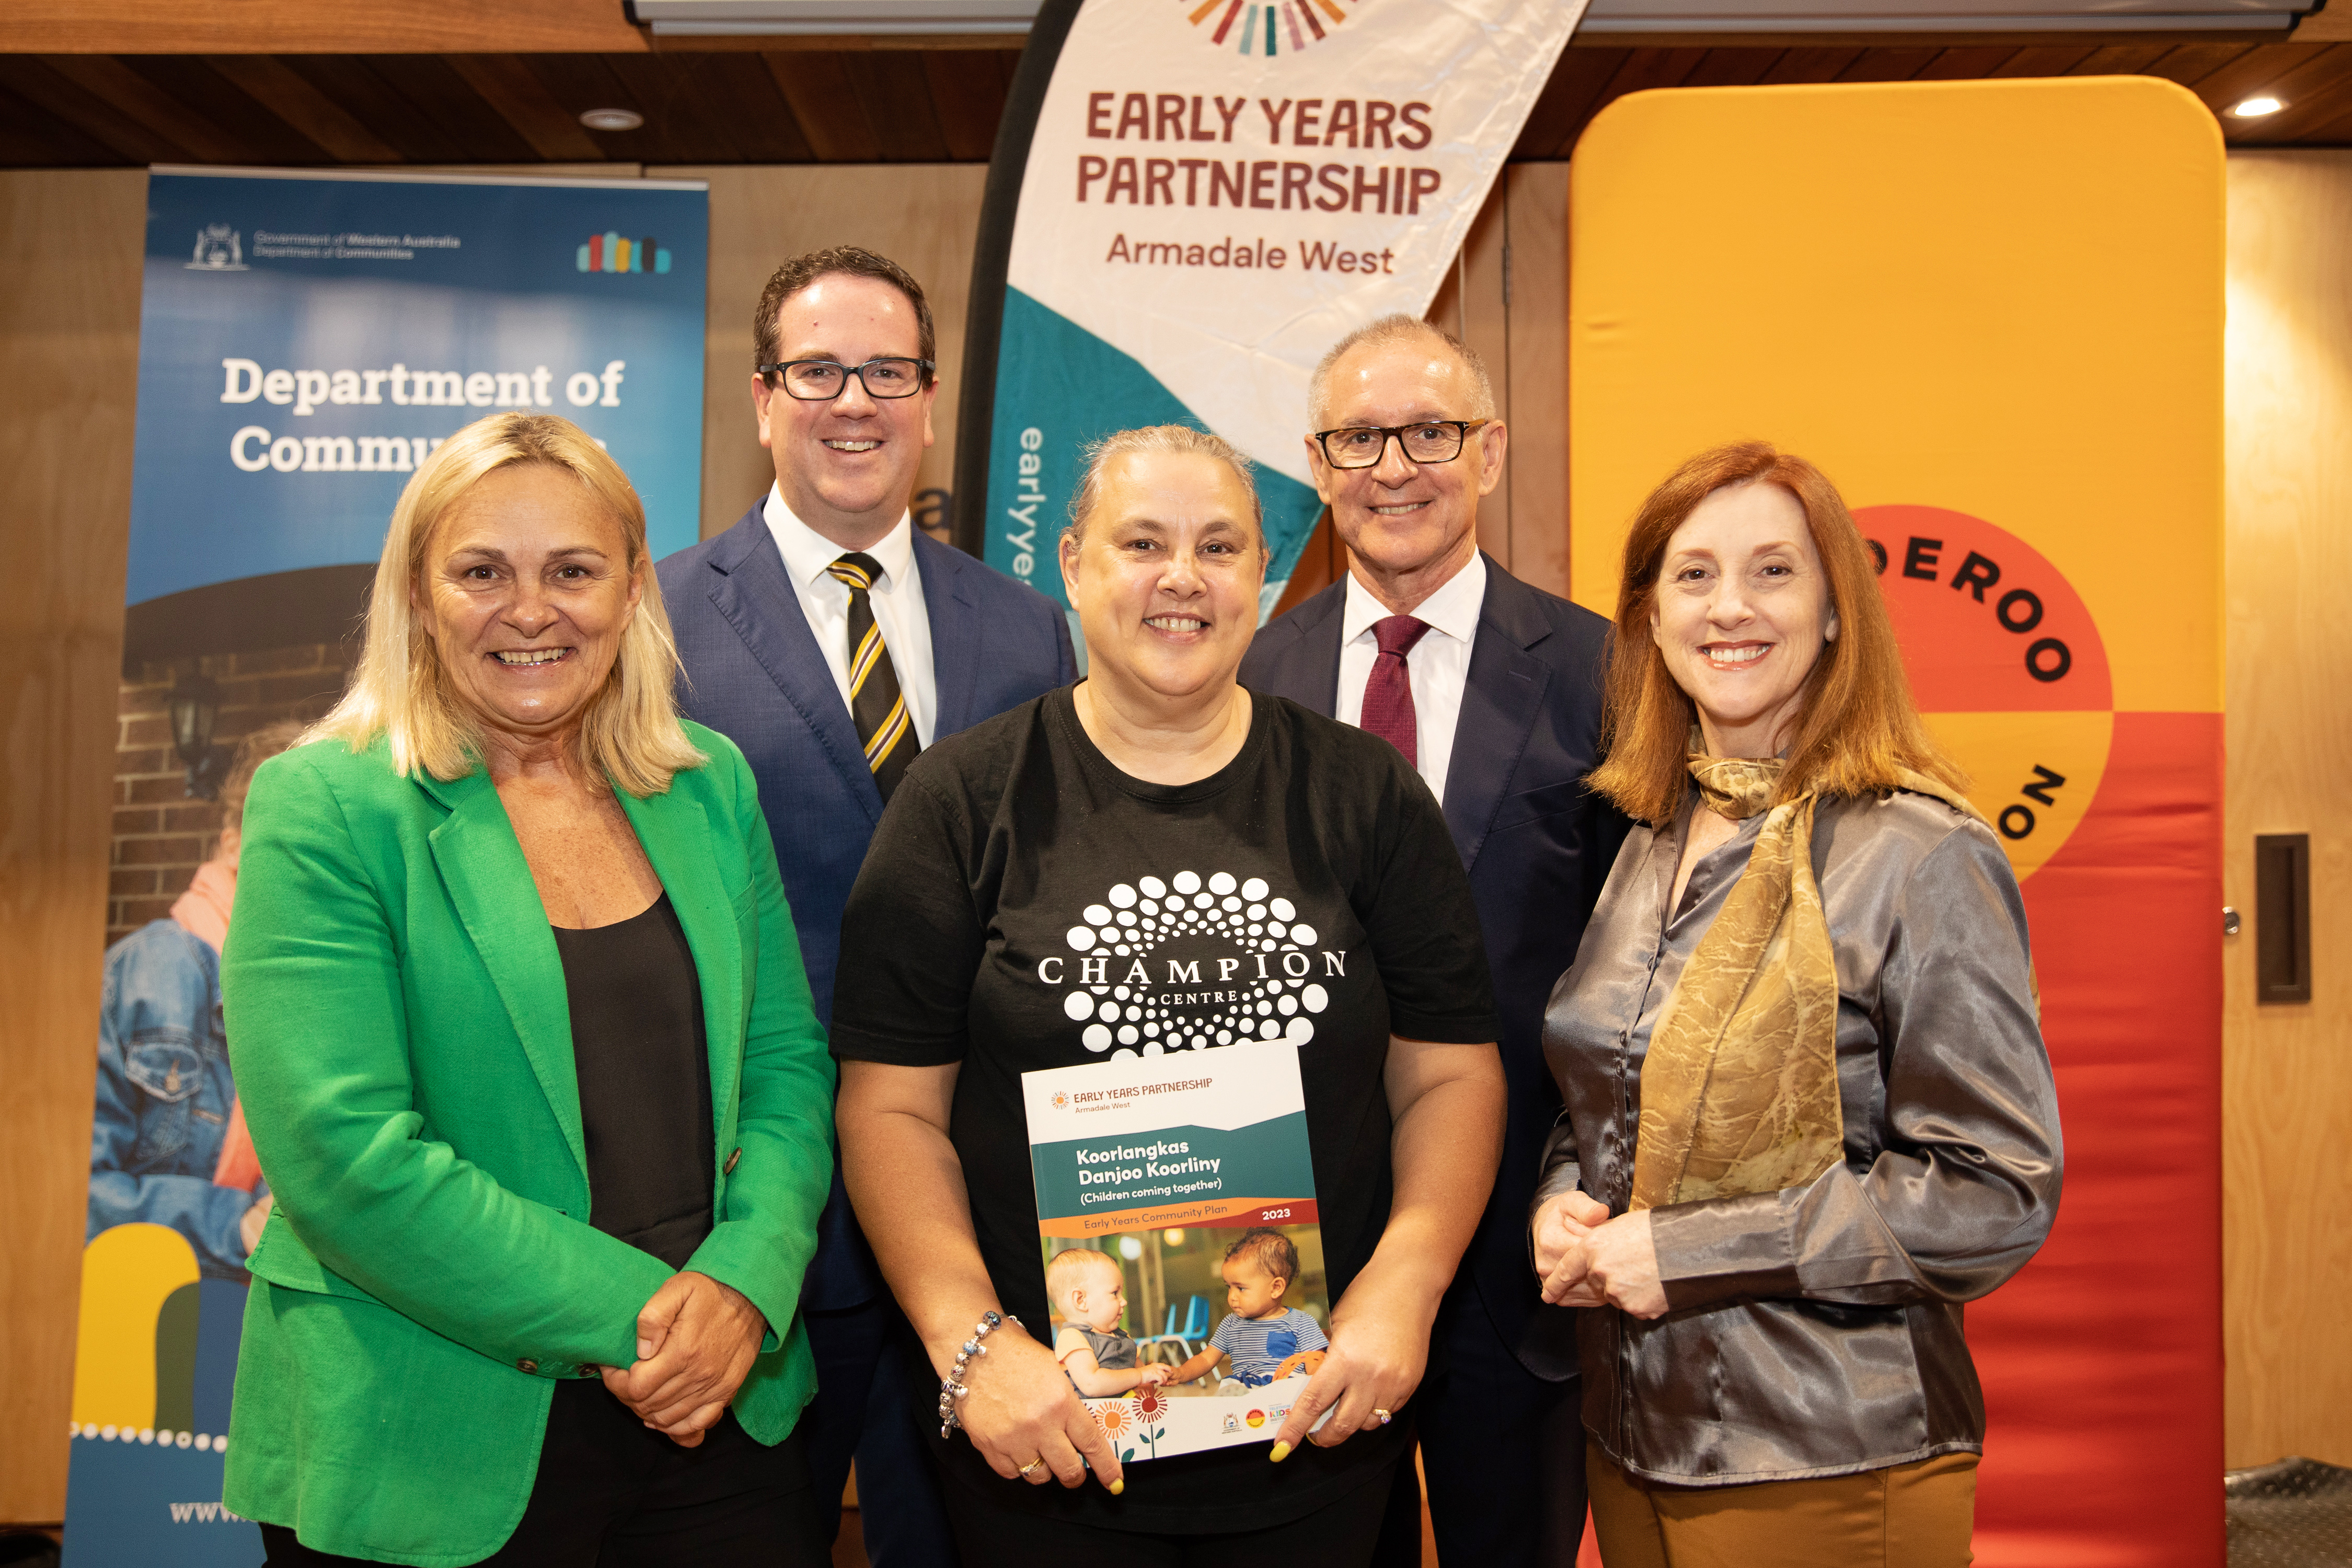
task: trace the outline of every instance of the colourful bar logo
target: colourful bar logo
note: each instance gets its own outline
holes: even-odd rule
[[[1274,0],[1261,5],[1243,0],[1201,0],[1187,18],[1196,27],[1215,20],[1209,42],[1217,47],[1236,47],[1243,56],[1256,54],[1271,57],[1280,52],[1296,52],[1327,37],[1326,18],[1334,26],[1348,19],[1336,0]],[[1181,0],[1189,6],[1195,0]]]
[[[666,274],[671,270],[671,254],[652,237],[630,238],[611,230],[600,235],[593,235],[576,249],[576,268],[581,272],[646,273]]]

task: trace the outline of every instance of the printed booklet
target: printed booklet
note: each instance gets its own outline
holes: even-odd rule
[[[1330,1317],[1297,1046],[1277,1040],[1029,1072],[1022,1079],[1055,1354],[1125,1462],[1273,1439],[1324,1356]]]

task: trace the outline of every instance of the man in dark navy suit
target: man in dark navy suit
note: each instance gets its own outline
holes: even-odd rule
[[[1437,1318],[1428,1373],[1412,1403],[1440,1561],[1455,1568],[1573,1563],[1585,1513],[1576,1352],[1570,1310],[1541,1306],[1525,1233],[1542,1146],[1561,1105],[1541,1048],[1543,1008],[1554,983],[1570,965],[1624,828],[1581,781],[1598,759],[1605,619],[1515,579],[1476,548],[1477,503],[1501,479],[1508,437],[1478,357],[1447,333],[1411,317],[1392,316],[1352,333],[1322,360],[1310,384],[1309,465],[1351,564],[1344,579],[1259,631],[1240,671],[1242,682],[1390,737],[1437,795],[1473,885],[1495,983],[1509,1100],[1503,1158],[1490,1202]],[[1378,1562],[1419,1563],[1418,1509],[1391,1508]],[[1407,1465],[1397,1486],[1416,1485]]]
[[[685,670],[678,696],[685,713],[740,744],[757,776],[819,1018],[830,1022],[844,907],[887,799],[922,747],[1076,678],[1067,620],[1051,601],[915,529],[908,510],[938,391],[933,322],[920,285],[893,261],[851,247],[789,260],[769,281],[756,313],[752,400],[776,475],[771,493],[726,532],[665,559],[656,569]],[[853,1456],[857,1458],[866,1552],[877,1567],[952,1565],[956,1556],[918,1422],[929,1399],[901,1352],[908,1332],[860,1234],[836,1173],[802,1299],[821,1384],[803,1423],[828,1542]]]

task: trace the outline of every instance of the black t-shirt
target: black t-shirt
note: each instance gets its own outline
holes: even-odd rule
[[[1086,735],[1066,687],[933,746],[911,767],[882,819],[845,910],[831,1045],[839,1058],[908,1066],[961,1064],[950,1121],[982,1257],[1000,1300],[1043,1340],[1048,1321],[1020,1076],[1030,1070],[1279,1037],[1297,1041],[1330,1295],[1335,1305],[1376,1247],[1391,1206],[1391,1121],[1382,1073],[1391,1035],[1438,1043],[1492,1042],[1498,1034],[1476,909],[1437,803],[1390,743],[1276,697],[1254,693],[1250,732],[1237,757],[1213,776],[1183,786],[1154,785],[1120,773]],[[1307,1446],[1277,1468],[1261,1445],[1139,1465],[1124,1495],[1004,1483],[961,1437],[944,1452],[950,1470],[1009,1506],[1160,1534],[1262,1529],[1325,1506],[1403,1449],[1405,1423],[1327,1450]]]

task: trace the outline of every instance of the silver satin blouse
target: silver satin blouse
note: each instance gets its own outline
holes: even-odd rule
[[[1837,1039],[1845,1160],[1803,1188],[1657,1208],[1653,1230],[1669,1311],[1647,1323],[1608,1307],[1577,1313],[1587,1431],[1621,1468],[1659,1483],[1712,1485],[1834,1476],[1982,1448],[1982,1396],[1964,1340],[1961,1303],[1986,1295],[2021,1268],[2048,1235],[2060,1197],[2062,1151],[2054,1086],[2032,999],[2024,908],[2006,858],[1989,829],[1935,798],[1902,793],[1820,804],[1811,855],[1831,931],[1840,989]],[[1544,1046],[1566,1102],[1535,1202],[1578,1186],[1619,1215],[1630,1202],[1644,1054],[1660,1009],[1746,865],[1761,815],[1696,864],[1678,910],[1666,909],[1695,789],[1670,831],[1637,826],[1623,846],[1577,954],[1548,1004]]]

